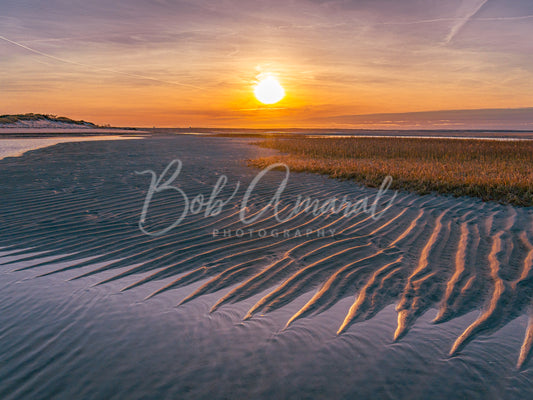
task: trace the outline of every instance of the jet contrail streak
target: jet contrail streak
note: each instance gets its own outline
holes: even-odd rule
[[[480,9],[486,4],[488,0],[480,0],[474,9],[462,18],[459,19],[458,23],[454,25],[445,40],[445,44],[449,44],[453,39],[470,19],[479,12]]]
[[[166,84],[195,88],[195,89],[204,90],[203,88],[196,86],[188,84],[176,82],[161,80],[156,78],[135,74],[125,72],[107,68],[98,67],[91,65],[80,63],[75,61],[69,60],[51,55],[32,48],[20,43],[14,41],[7,38],[3,36],[0,36],[0,39],[17,46],[39,55],[61,62],[85,68],[92,69],[105,72],[109,72],[126,76],[139,79],[149,80]]]

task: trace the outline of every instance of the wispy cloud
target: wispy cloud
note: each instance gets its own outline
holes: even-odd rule
[[[280,126],[303,121],[304,116],[350,115],[377,112],[396,112],[459,108],[511,108],[532,106],[533,76],[533,2],[529,0],[473,0],[425,1],[359,0],[355,1],[273,0],[267,2],[232,0],[217,3],[210,0],[95,0],[48,1],[3,1],[0,19],[0,87],[5,95],[0,97],[0,106],[5,112],[40,111],[94,120],[99,123],[152,125],[159,117],[166,126],[216,124],[247,126],[277,120]],[[282,110],[262,109],[253,95],[253,82],[258,66],[278,75],[287,95]],[[324,120],[324,126],[335,121]]]
[[[339,124],[349,127],[380,127],[393,126],[399,129],[413,129],[417,127],[447,129],[499,129],[503,127],[507,129],[528,130],[533,126],[533,108],[518,108],[514,109],[483,109],[428,111],[421,112],[368,114],[328,116],[321,119],[334,124]]]
[[[201,90],[203,90],[203,88],[194,85],[183,83],[163,80],[152,77],[120,71],[113,69],[108,68],[104,68],[77,62],[75,61],[62,58],[43,52],[27,46],[21,43],[11,40],[3,36],[0,36],[0,39],[38,55],[61,62],[97,71],[106,72],[126,76],[137,79],[148,80],[158,82],[164,84],[183,86]]]

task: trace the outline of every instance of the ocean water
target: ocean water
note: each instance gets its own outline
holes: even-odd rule
[[[6,139],[4,138],[0,139],[0,159],[7,157],[16,157],[21,155],[27,151],[34,150],[45,147],[52,146],[59,143],[80,142],[86,141],[119,140],[129,139],[132,137],[122,136],[85,136],[77,137],[74,136],[70,137],[61,137],[39,138],[18,138]]]

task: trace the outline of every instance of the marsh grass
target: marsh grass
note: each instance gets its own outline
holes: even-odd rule
[[[376,187],[380,185],[388,174],[394,179],[391,188],[410,190],[422,194],[434,192],[449,194],[456,196],[471,196],[483,199],[523,206],[533,206],[533,141],[507,141],[467,139],[463,140],[451,139],[375,138],[297,138],[285,139],[275,138],[253,143],[259,146],[278,150],[285,154],[271,157],[249,160],[250,165],[261,168],[276,162],[286,163],[294,172],[308,172],[324,174],[334,178],[354,180],[367,186]]]

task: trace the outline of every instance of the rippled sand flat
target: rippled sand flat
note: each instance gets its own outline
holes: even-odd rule
[[[485,203],[476,199],[399,193],[391,206],[377,221],[366,213],[313,215],[303,211],[280,223],[270,211],[245,228],[238,218],[244,190],[258,172],[245,166],[244,159],[273,154],[270,150],[249,146],[250,139],[184,136],[126,141],[64,143],[1,161],[0,243],[2,247],[0,273],[0,398],[187,398],[450,399],[521,399],[533,396],[533,363],[530,356],[533,339],[533,209]],[[207,198],[221,174],[228,176],[228,184],[219,197],[227,198],[240,180],[241,188],[218,216],[190,215],[161,238],[145,235],[137,227],[151,176],[134,172],[152,170],[159,175],[174,158],[184,163],[176,184],[191,198],[202,192]],[[372,200],[378,191],[309,174],[292,174],[282,198],[281,215],[286,215],[298,194],[323,201],[331,197]],[[174,192],[159,194],[152,202],[147,226],[157,230],[179,217],[184,199]],[[261,212],[283,179],[283,171],[272,171],[250,197],[248,215]],[[246,228],[240,238],[234,232]]]

